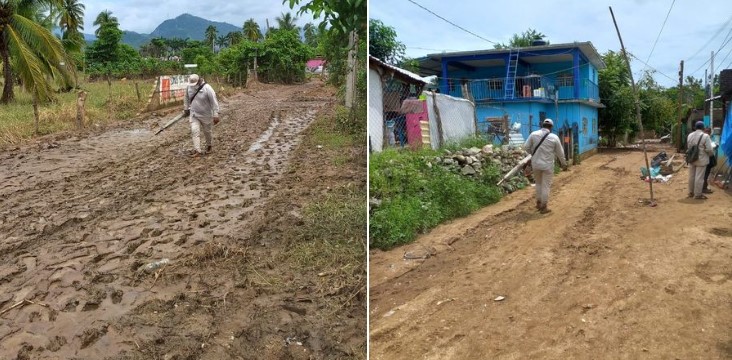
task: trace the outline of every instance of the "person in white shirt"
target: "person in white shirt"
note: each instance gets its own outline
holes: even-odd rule
[[[559,158],[563,170],[567,170],[567,164],[561,142],[557,135],[551,133],[553,126],[553,121],[550,119],[545,119],[542,123],[542,128],[531,133],[528,138],[523,147],[528,153],[532,154],[531,163],[534,178],[536,185],[536,208],[543,214],[550,212],[548,208],[548,200],[554,174],[554,170],[555,158]]]
[[[706,167],[709,163],[711,154],[713,156],[711,137],[703,132],[705,125],[702,121],[698,121],[695,125],[695,131],[691,133],[687,136],[687,147],[698,146],[698,159],[688,164],[689,170],[689,174],[688,197],[698,199],[708,199],[703,193],[704,175]]]
[[[184,98],[184,114],[189,117],[191,127],[194,149],[193,156],[197,157],[204,154],[201,147],[200,134],[202,130],[206,143],[206,149],[205,153],[210,153],[212,149],[212,126],[219,123],[219,106],[214,89],[196,74],[189,75],[189,85],[186,90]]]

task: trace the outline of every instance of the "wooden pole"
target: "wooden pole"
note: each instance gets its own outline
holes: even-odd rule
[[[139,84],[136,80],[134,83],[137,97],[139,103],[140,100],[141,102],[141,96],[139,88]]]
[[[645,136],[641,116],[640,102],[636,85],[634,81],[629,61],[625,47],[611,6],[609,8],[617,34],[620,42],[623,55],[629,74],[633,91],[636,110],[636,116],[641,134],[642,145],[646,167],[648,169],[649,175],[651,170],[647,154]],[[650,206],[654,207],[656,204],[654,199],[653,186],[653,178],[649,179],[650,202]]]
[[[32,91],[32,103],[34,116],[35,128],[35,134],[38,135],[39,133],[39,111],[38,107],[39,103],[38,97],[35,86],[34,87]]]
[[[355,62],[356,58],[357,36],[355,31],[351,31],[349,35],[347,71],[348,71],[346,81],[345,108],[351,109],[353,106],[355,94],[355,78],[356,69]]]
[[[683,148],[682,145],[683,141],[682,127],[684,114],[683,113],[683,83],[684,61],[682,60],[680,61],[679,82],[679,99],[678,108],[679,116],[678,127],[677,146],[678,152],[682,152]]]
[[[76,119],[77,123],[77,127],[78,129],[82,129],[84,125],[85,113],[85,102],[87,93],[82,90],[78,92],[77,105],[77,117]]]
[[[433,109],[435,113],[438,131],[438,148],[441,148],[444,144],[444,138],[443,125],[441,119],[439,108],[437,104],[436,92],[432,92],[433,104]]]

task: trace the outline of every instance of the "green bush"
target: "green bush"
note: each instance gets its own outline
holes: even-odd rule
[[[503,193],[495,184],[500,175],[499,170],[491,165],[486,165],[479,176],[467,177],[447,168],[432,163],[438,152],[432,150],[406,151],[388,149],[383,152],[374,154],[370,158],[370,191],[371,197],[381,200],[381,204],[373,209],[370,215],[370,242],[373,247],[385,249],[411,242],[419,233],[423,233],[445,221],[468,215],[483,206],[497,202]]]

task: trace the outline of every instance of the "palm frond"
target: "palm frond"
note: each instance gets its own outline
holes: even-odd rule
[[[24,89],[29,92],[35,92],[38,97],[44,101],[52,98],[52,91],[43,71],[44,64],[29,45],[25,43],[19,33],[12,27],[9,26],[4,29],[8,36],[8,41],[12,56],[15,63],[16,75],[21,81]]]
[[[12,16],[11,21],[11,27],[15,29],[18,35],[22,40],[26,44],[44,58],[50,62],[58,64],[64,60],[65,54],[61,41],[57,38],[49,31],[33,21],[17,14]]]

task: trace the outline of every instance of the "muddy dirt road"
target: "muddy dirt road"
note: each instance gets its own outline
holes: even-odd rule
[[[328,358],[348,356],[348,341],[324,334],[326,318],[313,320],[312,301],[288,305],[287,299],[294,301],[296,289],[274,288],[268,274],[279,271],[271,262],[271,248],[278,246],[257,234],[268,202],[276,195],[304,131],[315,118],[335,106],[334,91],[318,82],[295,86],[260,85],[234,95],[222,103],[222,122],[214,128],[213,154],[195,160],[185,154],[192,147],[187,120],[154,137],[154,125],[166,119],[154,119],[84,139],[67,139],[37,148],[25,148],[0,154],[0,359],[173,359]],[[170,263],[159,267],[146,267],[165,258]]]
[[[732,359],[732,194],[717,189],[706,201],[686,199],[687,173],[683,168],[669,184],[655,185],[659,206],[651,209],[639,202],[648,198],[647,185],[636,176],[643,162],[641,152],[598,154],[556,177],[550,201],[551,214],[539,216],[533,208],[533,189],[518,192],[466,218],[443,225],[410,245],[387,252],[372,252],[370,262],[370,355],[374,359]],[[438,254],[426,260],[403,260],[403,253],[429,248]]]

